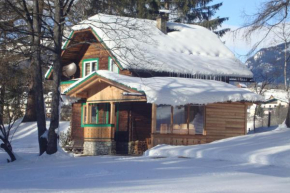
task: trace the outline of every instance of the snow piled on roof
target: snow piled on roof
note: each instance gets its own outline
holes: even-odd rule
[[[289,96],[289,93],[287,91],[280,89],[272,89],[268,90],[264,93],[265,97],[265,99],[268,99],[266,100],[270,99],[271,95],[272,96],[276,99],[280,100],[280,101],[288,103],[289,99],[288,100]]]
[[[253,102],[258,101],[264,101],[263,97],[247,90],[245,90],[223,82],[210,80],[193,79],[172,77],[161,77],[143,78],[126,76],[104,70],[100,70],[92,73],[119,83],[146,93],[147,101],[149,103],[154,103],[158,105],[164,104],[173,105],[198,104],[207,104],[212,103],[232,101],[232,102],[239,101],[249,101]],[[76,85],[77,85],[86,79],[86,76],[70,86],[64,91],[66,92],[72,89]]]
[[[203,27],[195,25],[190,25],[168,22],[167,24],[168,28],[177,30],[164,35],[156,26],[156,21],[107,15],[99,14],[85,20],[73,27],[74,31],[90,28],[94,30],[110,50],[116,58],[125,69],[152,70],[154,71],[180,73],[196,75],[198,74],[207,75],[244,77],[251,78],[253,75],[246,66],[236,59],[234,55],[220,40],[214,33]]]

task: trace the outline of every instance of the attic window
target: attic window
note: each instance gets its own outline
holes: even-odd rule
[[[82,70],[83,74],[83,78],[84,77],[90,74],[91,72],[96,71],[99,69],[99,59],[97,58],[93,58],[95,59],[89,59],[83,60]]]
[[[109,57],[108,60],[108,70],[116,73],[119,73],[119,68],[118,67],[111,57]]]

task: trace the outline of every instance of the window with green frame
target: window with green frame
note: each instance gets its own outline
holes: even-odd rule
[[[112,58],[110,56],[108,59],[108,70],[116,73],[119,73],[119,68]]]
[[[83,105],[82,116],[82,125],[85,124],[109,124],[110,122],[110,104],[108,103],[91,103],[87,106],[88,105]]]
[[[99,69],[99,58],[94,58],[90,59],[87,59],[83,60],[82,65],[82,73],[83,77],[84,77],[90,74],[91,72],[96,71]]]

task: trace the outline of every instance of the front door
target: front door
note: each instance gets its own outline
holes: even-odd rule
[[[131,113],[131,107],[130,103],[117,103],[116,106],[116,122],[115,127],[116,131],[115,132],[116,150],[116,154],[128,154],[129,137]]]

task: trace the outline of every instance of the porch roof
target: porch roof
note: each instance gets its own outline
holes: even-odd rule
[[[238,88],[232,85],[223,82],[211,80],[190,79],[186,78],[168,77],[161,77],[143,78],[126,76],[115,73],[105,70],[99,70],[79,80],[66,89],[63,93],[67,93],[71,90],[74,89],[83,82],[90,78],[88,77],[96,76],[104,78],[140,92],[144,92],[146,94],[147,102],[150,103],[154,103],[158,105],[170,105],[201,104],[205,104],[221,102],[235,102],[240,101],[255,102],[259,102],[264,101],[263,97],[245,89]]]

